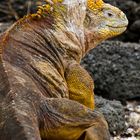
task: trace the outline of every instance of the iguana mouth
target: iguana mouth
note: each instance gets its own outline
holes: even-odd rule
[[[115,26],[107,25],[108,27],[116,29],[115,28],[121,29],[122,28],[127,28],[127,25],[119,26]]]

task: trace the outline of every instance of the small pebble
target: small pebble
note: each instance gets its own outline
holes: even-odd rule
[[[132,128],[128,128],[126,133],[129,134],[133,134],[134,133],[134,129]]]
[[[128,138],[122,138],[119,140],[139,140],[135,137],[130,137]]]
[[[139,114],[135,112],[131,112],[129,117],[130,125],[134,126],[135,127],[140,127],[140,114]]]
[[[135,111],[138,113],[140,113],[140,105],[139,105],[135,107]]]
[[[130,111],[134,111],[134,108],[132,104],[129,104],[125,107]]]
[[[139,137],[140,135],[140,129],[139,127],[136,131],[136,133]]]
[[[111,140],[140,140],[135,137],[123,138],[122,138],[118,136],[118,137],[111,138]]]
[[[125,117],[126,121],[125,123],[128,129],[126,131],[122,136],[116,136],[110,139],[113,140],[140,140],[140,105],[136,104],[138,103],[132,102],[128,102],[126,108],[126,112]]]

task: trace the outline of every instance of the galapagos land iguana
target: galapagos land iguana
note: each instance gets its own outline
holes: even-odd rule
[[[7,30],[0,38],[0,109],[0,140],[80,140],[109,140],[108,126],[102,114],[95,110],[94,104],[93,81],[87,72],[79,64],[82,58],[90,49],[94,48],[97,44],[106,39],[120,34],[125,31],[128,24],[127,18],[122,11],[115,7],[105,3],[101,0],[46,0],[46,4],[39,7],[37,13],[26,16],[18,21]]]

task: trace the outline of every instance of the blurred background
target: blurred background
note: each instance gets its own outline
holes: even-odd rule
[[[126,14],[129,21],[129,25],[127,31],[121,35],[109,40],[102,43],[97,47],[89,52],[82,61],[81,64],[87,70],[94,80],[95,83],[96,105],[101,112],[103,112],[105,117],[108,122],[110,131],[112,135],[112,140],[140,140],[140,0],[103,0],[113,5],[118,7]],[[0,33],[4,32],[9,26],[20,18],[30,13],[35,13],[37,5],[40,5],[44,2],[40,0],[0,0]]]

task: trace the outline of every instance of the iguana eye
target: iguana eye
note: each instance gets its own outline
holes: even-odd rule
[[[111,18],[115,17],[115,13],[113,13],[113,12],[108,10],[104,10],[103,12],[105,17],[107,17]]]

